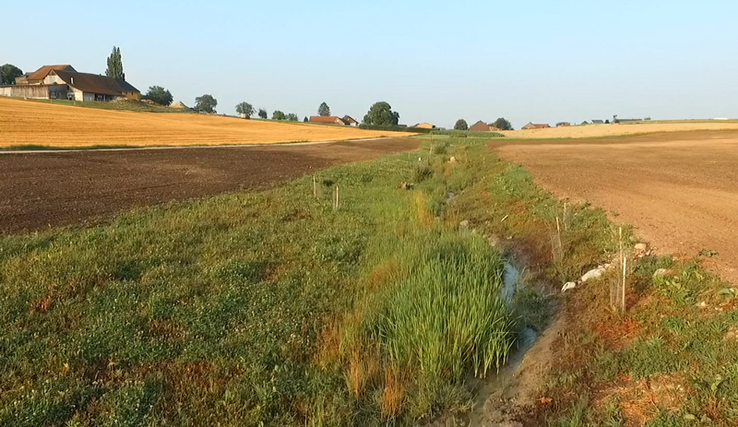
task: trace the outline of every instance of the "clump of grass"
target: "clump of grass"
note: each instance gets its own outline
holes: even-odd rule
[[[504,268],[501,257],[480,238],[447,237],[439,235],[441,239],[436,248],[422,254],[408,275],[396,285],[386,302],[378,323],[372,327],[392,358],[402,366],[418,366],[422,374],[432,378],[446,378],[453,381],[461,380],[465,376],[466,367],[471,366],[475,374],[484,377],[490,369],[497,369],[506,361],[512,342],[510,315],[499,294]]]
[[[434,171],[430,164],[426,162],[422,162],[417,164],[413,170],[412,177],[412,181],[415,183],[420,183],[429,179],[434,175]]]
[[[448,141],[445,141],[441,142],[436,142],[431,145],[431,153],[435,155],[442,155],[446,154],[449,147],[449,145]]]

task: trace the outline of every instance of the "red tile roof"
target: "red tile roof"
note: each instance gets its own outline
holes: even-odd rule
[[[309,119],[310,122],[319,123],[328,123],[341,124],[345,125],[346,124],[344,120],[336,116],[311,116]]]

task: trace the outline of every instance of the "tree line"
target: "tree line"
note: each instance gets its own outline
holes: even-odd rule
[[[382,101],[372,105],[363,119],[363,124],[373,126],[399,126],[400,113],[393,111],[389,103]],[[107,67],[105,71],[105,75],[116,80],[125,80],[125,75],[121,51],[119,47],[114,46],[112,51],[107,60]],[[143,99],[162,106],[170,106],[174,99],[172,93],[162,86],[155,85],[149,87],[146,93],[142,95]],[[208,93],[195,98],[193,110],[197,112],[215,114],[218,103],[217,99]],[[0,65],[0,85],[15,85],[15,79],[24,75],[21,69],[11,64]],[[268,112],[262,108],[257,109],[251,104],[245,101],[236,105],[236,113],[248,119],[255,114],[262,119],[268,119]],[[272,112],[272,120],[299,121],[299,117],[293,113],[285,113],[279,109]],[[501,117],[491,125],[504,130],[512,130],[510,122]],[[319,116],[327,117],[331,115],[331,109],[325,101],[319,105],[317,112]],[[468,124],[461,118],[456,124],[454,128],[460,130],[468,130]],[[309,121],[306,116],[303,121]]]

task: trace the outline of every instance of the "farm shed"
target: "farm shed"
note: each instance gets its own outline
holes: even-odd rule
[[[342,118],[342,120],[346,125],[351,126],[358,126],[359,124],[359,122],[350,116],[346,115]]]
[[[501,130],[500,129],[494,126],[488,124],[480,120],[469,128],[470,131],[479,132],[498,132]]]

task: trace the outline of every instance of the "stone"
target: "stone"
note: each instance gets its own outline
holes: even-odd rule
[[[582,282],[586,282],[590,280],[594,280],[600,278],[604,274],[606,270],[605,267],[601,266],[597,268],[589,271],[584,275],[581,277],[580,281]]]
[[[455,156],[452,156],[449,161],[449,163],[457,163],[457,158],[456,160]]]
[[[566,292],[570,290],[575,289],[577,285],[576,282],[567,282],[562,288],[562,293]]]
[[[459,223],[460,228],[464,229],[468,229],[470,225],[470,221],[468,220],[464,220]]]
[[[649,253],[649,249],[647,244],[645,243],[639,243],[634,246],[634,250],[633,250],[636,257],[641,258],[646,257]]]

